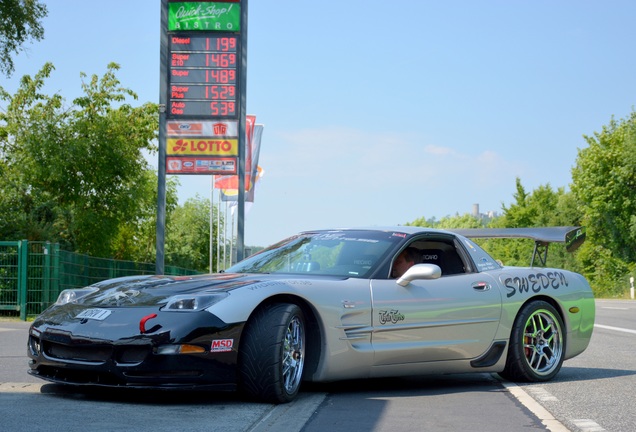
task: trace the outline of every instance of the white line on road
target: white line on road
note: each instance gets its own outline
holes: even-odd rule
[[[9,382],[5,382],[0,384],[0,393],[40,393],[41,387],[47,383],[42,384]]]
[[[574,424],[583,432],[602,432],[606,430],[600,426],[595,422],[591,420],[587,419],[575,419],[570,421]]]
[[[531,411],[546,427],[550,432],[568,432],[569,430],[548,411],[529,395],[520,387],[512,383],[501,381],[501,384],[523,405]]]
[[[608,326],[598,324],[594,324],[594,327],[610,330],[628,333],[635,334],[636,334],[636,330],[627,329],[623,328]]]

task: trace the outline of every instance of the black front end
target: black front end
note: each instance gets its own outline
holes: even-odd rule
[[[163,312],[156,307],[126,307],[95,310],[92,316],[76,305],[67,305],[62,307],[50,309],[33,322],[29,332],[28,349],[30,374],[51,382],[76,385],[91,385],[115,387],[158,388],[170,389],[207,387],[222,390],[236,388],[238,347],[244,323],[227,324],[206,310],[187,312]]]

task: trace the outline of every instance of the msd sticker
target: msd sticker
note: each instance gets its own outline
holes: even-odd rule
[[[232,351],[233,343],[233,339],[224,339],[220,340],[213,340],[211,346],[211,352],[227,352]]]

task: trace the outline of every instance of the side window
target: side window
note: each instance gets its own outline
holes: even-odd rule
[[[438,265],[442,271],[442,277],[452,275],[462,274],[470,272],[470,266],[467,265],[462,254],[459,253],[455,245],[453,238],[437,238],[425,237],[427,238],[418,239],[412,242],[407,248],[411,250],[415,255],[415,264],[426,263]],[[399,257],[398,255],[394,268]]]
[[[465,248],[470,255],[477,268],[478,272],[497,269],[501,268],[501,265],[496,261],[486,252],[479,246],[471,240],[467,239],[462,239],[463,244]]]

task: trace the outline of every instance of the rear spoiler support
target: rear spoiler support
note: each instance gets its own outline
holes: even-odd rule
[[[585,240],[586,234],[585,227],[542,227],[540,228],[501,228],[451,229],[447,230],[469,238],[528,238],[534,240],[535,243],[531,263],[533,267],[536,259],[541,266],[546,267],[548,251],[548,247],[550,243],[565,243],[567,252],[575,252]]]

